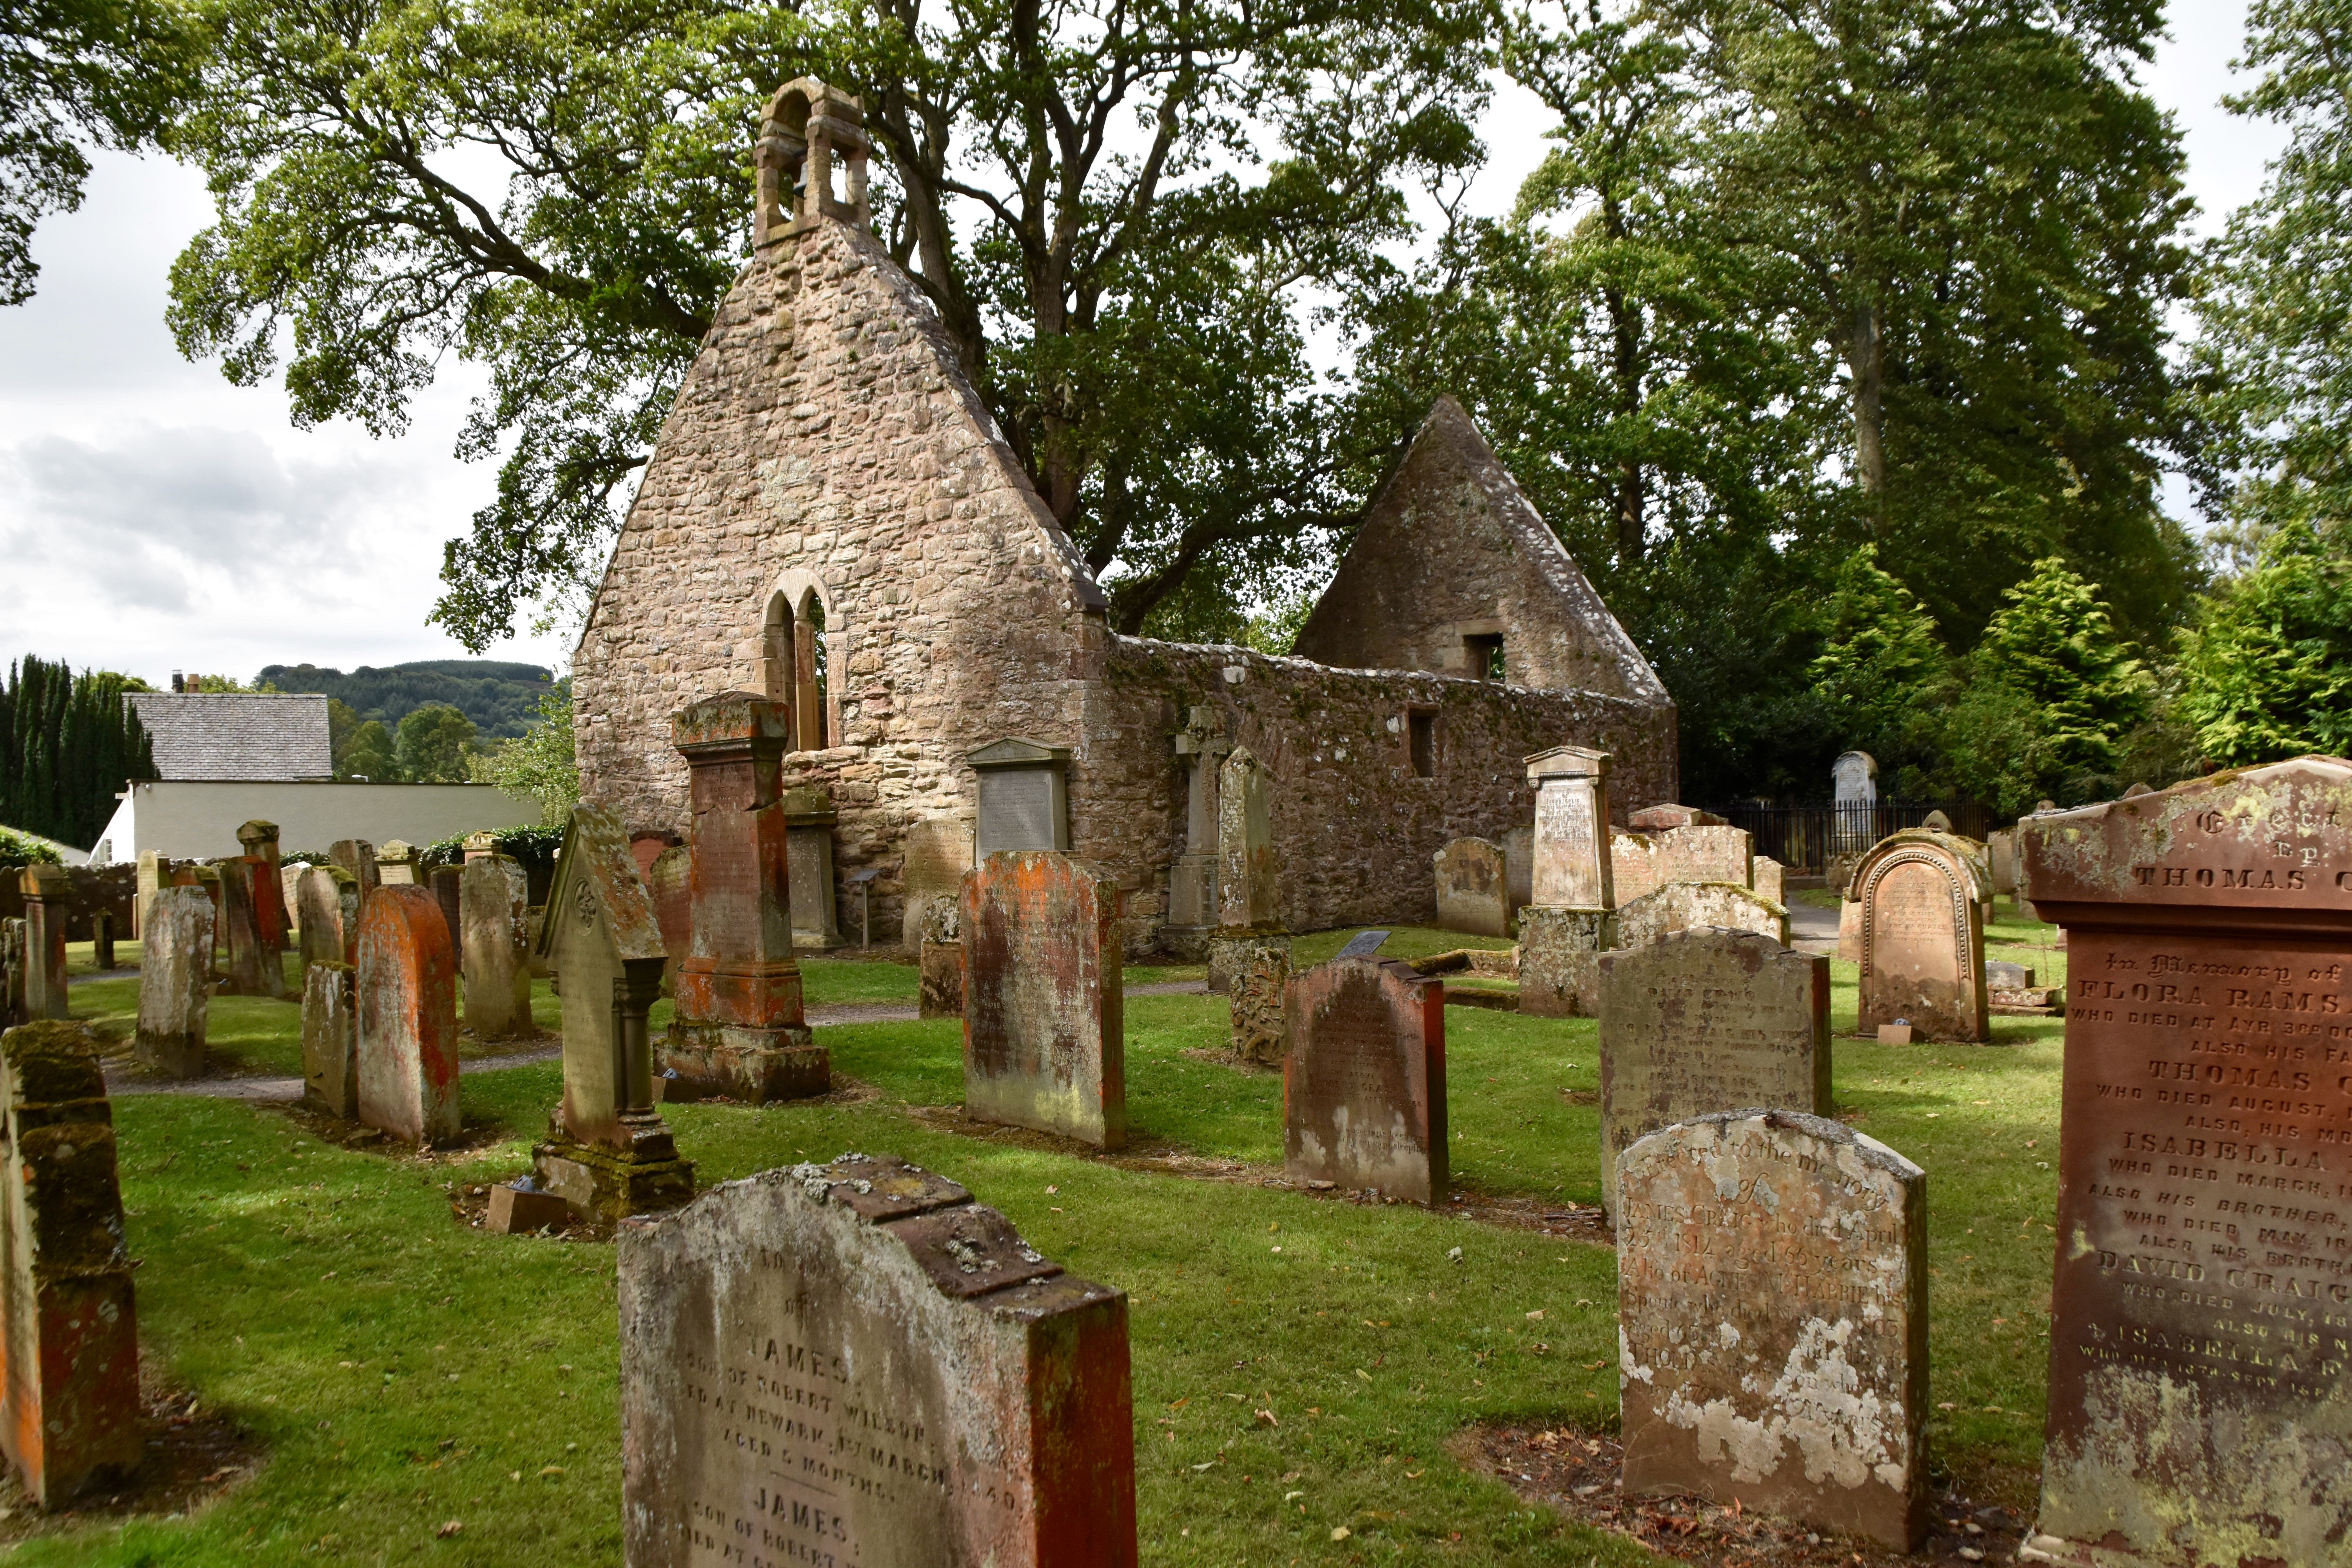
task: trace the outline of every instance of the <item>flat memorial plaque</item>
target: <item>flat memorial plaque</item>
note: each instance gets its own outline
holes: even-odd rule
[[[1376,954],[1391,932],[1385,930],[1361,931],[1350,939],[1336,956],[1340,959],[1369,958]]]
[[[979,789],[978,852],[982,857],[999,852],[1031,850],[1051,851],[1065,847],[1058,842],[1054,817],[1055,772],[1052,768],[995,768],[981,773]]]
[[[2058,1240],[2042,1513],[2027,1557],[2095,1568],[2152,1568],[2162,1563],[2341,1563],[2352,1515],[2352,764],[2305,759],[2024,822],[2019,840],[2037,908],[2069,931]]]

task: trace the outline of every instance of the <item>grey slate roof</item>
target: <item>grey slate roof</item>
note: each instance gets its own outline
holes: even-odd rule
[[[328,697],[322,694],[266,695],[205,693],[137,692],[125,697],[152,740],[154,760],[162,780],[290,781],[332,777]]]

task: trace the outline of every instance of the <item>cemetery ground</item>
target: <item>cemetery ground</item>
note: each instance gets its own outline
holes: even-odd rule
[[[701,1184],[852,1150],[896,1153],[961,1182],[1066,1269],[1130,1292],[1140,1532],[1146,1562],[1174,1563],[1615,1563],[1654,1561],[1642,1546],[1579,1516],[1620,1516],[1609,1488],[1554,1510],[1538,1493],[1604,1476],[1616,1410],[1613,1255],[1598,1227],[1597,1026],[1459,1006],[1447,1012],[1454,1212],[1433,1213],[1281,1185],[1280,1076],[1226,1066],[1223,997],[1159,994],[1127,1000],[1129,1150],[1113,1155],[962,1120],[957,1021],[865,1022],[825,1028],[839,1090],[817,1103],[664,1108]],[[114,1104],[144,1347],[184,1399],[242,1434],[244,1451],[162,1515],[130,1499],[44,1520],[16,1498],[0,1530],[24,1564],[295,1562],[618,1564],[620,1476],[614,1250],[593,1238],[499,1237],[475,1227],[479,1189],[523,1172],[560,1089],[552,1059],[464,1079],[465,1146],[422,1155],[346,1148],[288,1109],[187,1094],[121,1095]],[[1998,1017],[1993,1046],[1882,1047],[1844,1037],[1856,1014],[1853,966],[1835,963],[1835,1095],[1841,1116],[1929,1172],[1933,1462],[1939,1489],[2030,1513],[2039,1461],[2054,1193],[2061,1019]],[[1852,1562],[1853,1542],[1741,1542],[1755,1516],[1651,1509],[1648,1531],[1675,1553],[1710,1563]],[[299,1074],[298,1004],[218,997],[212,1028],[222,1071]],[[914,999],[914,970],[885,963],[804,960],[809,1005]],[[2063,952],[2004,903],[1989,950],[2063,981]],[[135,982],[77,984],[74,1011],[124,1037]],[[1405,956],[1495,942],[1400,930],[1385,951]],[[1300,937],[1300,962],[1328,958],[1349,932]],[[1486,1473],[1499,1461],[1528,1475],[1525,1497]],[[1199,972],[1132,969],[1130,988]],[[543,1026],[557,1016],[543,981],[533,1007]],[[2003,1562],[2011,1536],[1977,1541]]]

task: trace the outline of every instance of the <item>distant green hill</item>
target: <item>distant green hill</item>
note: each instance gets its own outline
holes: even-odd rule
[[[450,659],[416,661],[381,668],[362,666],[351,672],[309,665],[264,667],[257,679],[282,691],[323,693],[355,710],[361,721],[378,720],[394,731],[402,716],[427,703],[446,703],[461,710],[474,722],[480,739],[520,735],[536,714],[539,699],[551,689],[551,671],[540,666],[488,660]]]

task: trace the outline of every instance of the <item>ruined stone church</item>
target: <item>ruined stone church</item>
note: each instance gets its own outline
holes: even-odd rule
[[[927,301],[871,234],[859,102],[806,79],[776,94],[758,148],[754,258],[732,286],[669,414],[595,597],[573,660],[576,738],[583,793],[642,828],[689,831],[686,765],[670,742],[674,712],[729,689],[761,691],[793,708],[786,784],[828,791],[835,817],[832,869],[843,931],[868,913],[877,940],[895,939],[908,896],[970,854],[984,767],[1007,755],[1039,758],[1055,770],[1051,834],[1125,887],[1129,952],[1150,952],[1200,918],[1201,890],[1180,873],[1214,849],[1201,761],[1245,745],[1269,772],[1282,917],[1293,930],[1431,918],[1433,852],[1460,836],[1500,838],[1533,816],[1524,757],[1568,742],[1609,752],[1617,815],[1676,795],[1675,710],[1656,675],[1456,403],[1441,398],[1376,499],[1289,658],[1114,634],[1102,590],[1044,504],[958,363]]]

